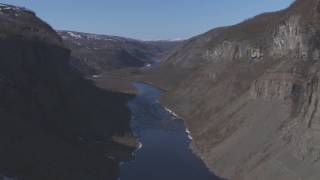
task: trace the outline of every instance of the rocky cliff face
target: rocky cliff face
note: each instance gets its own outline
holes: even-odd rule
[[[267,180],[274,179],[319,179],[320,155],[319,146],[320,142],[318,98],[319,62],[319,32],[320,0],[297,0],[288,8],[282,11],[260,15],[234,26],[219,28],[189,40],[163,63],[163,68],[168,67],[178,69],[192,69],[192,73],[177,86],[166,95],[163,101],[176,111],[178,115],[186,119],[186,123],[194,137],[193,148],[201,157],[212,171],[223,178],[252,180],[257,179]]]
[[[69,65],[70,51],[63,46],[62,41],[52,28],[36,17],[34,13],[23,8],[8,5],[0,4],[0,114],[0,180],[3,176],[29,180],[62,179],[117,179],[118,169],[118,162],[109,158],[105,155],[121,149],[129,149],[112,142],[112,135],[122,136],[130,133],[129,125],[130,113],[125,104],[130,96],[118,93],[112,93],[97,88],[89,81],[82,79]]]
[[[182,41],[143,41],[132,39],[114,36],[101,35],[68,31],[59,31],[59,33],[67,47],[71,49],[71,65],[86,75],[99,74],[108,71],[122,68],[135,67],[143,67],[154,63],[158,63],[161,59],[169,55]]]

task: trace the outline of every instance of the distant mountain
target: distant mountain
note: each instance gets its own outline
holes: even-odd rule
[[[87,75],[98,74],[107,71],[129,67],[142,67],[155,62],[159,61],[170,54],[181,41],[142,41],[133,39],[114,36],[92,34],[69,31],[57,31],[62,38],[66,46],[71,49],[72,58],[71,62],[74,67]]]
[[[171,108],[180,116],[184,118],[193,138],[193,148],[206,163],[210,169],[223,178],[234,180],[316,180],[320,178],[320,108],[319,104],[320,96],[320,0],[296,0],[290,7],[284,10],[270,13],[265,13],[232,26],[217,28],[187,41],[170,56],[161,66],[164,70],[172,69],[173,72],[187,72],[169,92],[164,99],[165,104]],[[171,73],[162,73],[162,78],[173,80],[164,76]]]
[[[131,133],[129,123],[131,116],[130,112],[126,105],[131,96],[124,94],[105,91],[94,86],[92,82],[84,79],[70,66],[70,51],[64,46],[61,38],[50,26],[41,20],[33,12],[23,8],[4,4],[0,4],[0,179],[10,179],[6,177],[22,180],[83,180],[118,179],[118,161],[114,152],[131,153],[132,148],[117,144],[113,141],[113,136],[129,135],[129,141]],[[112,159],[108,159],[108,154],[114,155]]]

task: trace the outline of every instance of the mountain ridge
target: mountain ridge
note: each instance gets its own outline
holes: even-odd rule
[[[78,32],[72,31],[58,31],[59,34],[68,48],[71,49],[71,53],[72,57],[71,62],[74,67],[86,75],[100,74],[108,71],[131,67],[138,68],[150,65],[150,64],[157,63],[170,54],[182,41],[145,41],[122,37]]]

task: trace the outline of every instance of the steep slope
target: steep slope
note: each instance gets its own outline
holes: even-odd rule
[[[67,47],[71,49],[72,58],[71,62],[74,67],[87,75],[98,74],[107,71],[129,67],[142,67],[159,61],[171,53],[177,45],[181,43],[180,41],[142,41],[131,39],[114,36],[101,35],[68,31],[59,31],[59,34],[63,39]]]
[[[0,141],[0,176],[15,177],[19,179],[33,180],[66,179],[73,180],[90,179],[117,179],[118,169],[118,162],[107,158],[105,154],[112,153],[111,149],[123,147],[112,142],[114,134],[119,136],[130,133],[129,125],[130,113],[126,106],[129,95],[108,92],[97,88],[89,81],[82,79],[69,65],[70,51],[64,47],[61,39],[52,28],[42,21],[32,12],[23,8],[8,5],[0,4]]]
[[[276,179],[287,180],[300,179],[319,179],[320,159],[320,143],[318,93],[319,89],[320,29],[320,0],[297,0],[288,8],[282,11],[262,14],[237,25],[215,29],[188,41],[164,62],[162,68],[172,68],[178,71],[188,68],[192,73],[167,94],[163,101],[185,119],[194,139],[193,148],[216,174],[227,179],[265,180]]]

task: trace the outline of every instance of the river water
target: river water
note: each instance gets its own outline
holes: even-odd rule
[[[139,92],[137,96],[127,104],[132,112],[132,118],[131,127],[143,146],[134,153],[135,158],[133,161],[124,163],[120,168],[121,173],[120,178],[122,180],[217,180],[218,178],[211,174],[200,159],[194,155],[189,147],[191,141],[186,132],[186,129],[182,120],[178,119],[162,107],[158,101],[161,94],[160,90],[152,86],[140,83],[133,83]]]

